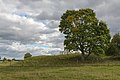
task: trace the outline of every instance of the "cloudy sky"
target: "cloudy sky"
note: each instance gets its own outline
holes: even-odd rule
[[[0,56],[10,58],[16,58],[18,59],[23,58],[24,54],[27,52],[31,52],[33,56],[42,55],[48,55],[58,53],[58,52],[63,50],[63,46],[64,36],[59,32],[58,27],[61,15],[68,9],[75,9],[88,8],[92,8],[96,13],[98,18],[101,20],[105,21],[110,29],[112,35],[118,32],[120,32],[120,0],[74,0],[0,0]]]

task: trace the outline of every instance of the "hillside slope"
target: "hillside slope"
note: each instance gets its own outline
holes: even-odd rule
[[[100,62],[103,60],[99,57],[95,56],[90,56],[85,62],[85,63],[82,63],[80,58],[80,54],[76,53],[74,54],[65,54],[61,55],[49,56],[39,56],[33,57],[26,59],[23,61],[19,62],[16,64],[14,65],[19,66],[77,66],[82,65],[86,63],[88,63],[86,64],[90,63],[91,64],[97,62],[95,63]]]

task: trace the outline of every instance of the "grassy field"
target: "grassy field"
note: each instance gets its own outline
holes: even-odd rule
[[[86,63],[82,63],[79,61],[79,57],[78,54],[67,55],[51,56],[33,57],[21,62],[17,62],[9,63],[11,62],[2,63],[0,66],[0,80],[120,80],[120,68],[119,64],[120,64],[119,60],[110,60],[108,59],[104,61],[105,60],[100,60],[100,62],[94,62],[94,60],[89,62],[89,61],[84,62]],[[98,58],[95,58],[95,60],[98,60]]]
[[[0,80],[120,80],[120,67],[118,66],[108,66],[110,67],[104,66],[83,66],[79,67],[12,67],[0,68]]]

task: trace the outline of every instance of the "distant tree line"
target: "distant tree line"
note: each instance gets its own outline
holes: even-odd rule
[[[2,61],[21,61],[16,59],[15,58],[11,59],[7,59],[5,56],[2,60],[1,56],[0,59]],[[32,54],[28,52],[24,54],[24,59],[26,59],[32,57]]]

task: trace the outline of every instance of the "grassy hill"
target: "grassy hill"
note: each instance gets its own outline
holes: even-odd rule
[[[17,62],[8,62],[2,63],[6,66],[1,66],[0,64],[0,80],[120,80],[120,71],[119,73],[120,67],[118,66],[120,63],[120,62],[119,58],[114,58],[106,57],[102,58],[92,55],[83,63],[82,63],[80,58],[80,54],[64,54],[66,55],[48,56],[42,56],[32,57],[27,59],[23,61]],[[9,65],[10,64],[12,65]],[[96,65],[98,66],[95,66]]]
[[[26,59],[25,60],[20,62],[14,65],[19,66],[78,66],[88,64],[94,64],[97,63],[95,64],[103,62],[103,59],[97,56],[94,56],[92,55],[89,57],[88,58],[83,64],[81,61],[81,59],[80,54],[77,53],[73,54],[64,54],[60,55],[48,56],[39,56],[33,57]]]
[[[84,62],[85,63],[81,62],[81,58],[80,54],[76,53],[74,54],[63,54],[59,55],[47,56],[37,56],[25,59],[24,61],[20,61],[11,65],[12,66],[29,66],[38,67],[36,66],[41,67],[39,66],[44,67],[46,66],[47,67],[55,66],[53,67],[58,66],[62,66],[66,67],[64,66],[68,67],[70,66],[74,67],[73,66],[75,67],[85,65],[83,66],[88,65],[93,65],[97,66],[102,65],[100,66],[104,65],[102,66],[107,65],[105,66],[110,65],[108,66],[113,65],[113,66],[116,65],[120,65],[120,61],[119,57],[111,57],[113,58],[106,56],[102,57],[102,58],[98,56],[92,55],[87,58]]]
[[[63,54],[59,55],[45,56],[36,56],[28,58],[24,60],[18,61],[6,61],[1,64],[0,65],[1,66],[24,66],[35,67],[39,66],[37,67],[53,67],[51,66],[55,67],[59,67],[61,66],[68,67],[72,67],[70,66],[74,67],[73,66],[75,67],[88,65],[91,66],[105,66],[103,65],[107,66],[111,66],[109,65],[114,66],[114,65],[119,66],[120,64],[120,59],[119,55],[118,57],[109,57],[107,56],[101,57],[93,55],[89,56],[84,62],[81,62],[81,57],[79,53],[76,53],[72,54]]]

